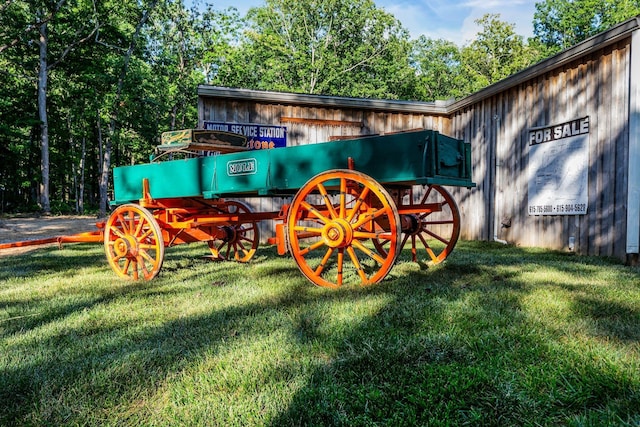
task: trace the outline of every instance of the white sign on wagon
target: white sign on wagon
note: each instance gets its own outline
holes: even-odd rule
[[[589,117],[585,117],[570,122],[544,127],[530,129],[528,134],[529,142],[528,187],[528,215],[575,215],[587,213],[588,195],[588,160],[589,130],[590,126]]]

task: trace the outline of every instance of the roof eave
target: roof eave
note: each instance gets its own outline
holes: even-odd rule
[[[460,100],[450,104],[447,108],[449,113],[453,113],[457,111],[525,82],[544,74],[550,71],[561,67],[589,53],[603,48],[631,36],[632,32],[640,28],[640,15],[613,27],[553,56],[483,89]]]
[[[448,115],[447,106],[454,101],[421,102],[386,100],[315,95],[290,93],[270,91],[263,91],[223,87],[207,85],[198,85],[198,95],[232,100],[248,100],[273,104],[287,104],[314,107],[345,108],[406,113],[425,113],[437,115]]]

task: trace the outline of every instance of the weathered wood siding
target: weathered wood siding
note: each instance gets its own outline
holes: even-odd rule
[[[204,120],[244,123],[281,124],[288,126],[288,145],[320,143],[339,136],[379,134],[421,128],[431,129],[472,143],[473,179],[477,188],[451,188],[461,210],[461,238],[473,240],[497,240],[524,246],[535,246],[567,250],[571,238],[577,253],[625,258],[629,247],[627,228],[630,224],[631,241],[638,241],[636,211],[633,195],[639,193],[638,184],[629,181],[629,175],[640,176],[640,167],[629,160],[631,140],[638,147],[637,136],[629,133],[631,128],[640,126],[637,108],[640,90],[632,92],[630,87],[639,86],[638,77],[631,76],[632,40],[640,40],[640,17],[628,21],[471,96],[453,103],[409,106],[400,102],[317,97],[260,92],[242,93],[232,90],[228,93],[216,92],[216,96],[201,96],[199,102],[200,127]],[[588,206],[586,215],[529,216],[528,208],[529,129],[561,124],[588,116],[590,127],[588,143]],[[266,199],[251,200],[255,209],[263,211],[277,210],[283,201]],[[637,56],[640,49],[637,42],[633,49]],[[640,156],[640,148],[636,148],[634,156]],[[286,123],[286,118],[297,119]]]
[[[488,240],[494,238],[524,246],[538,246],[559,249],[567,249],[570,236],[574,238],[576,251],[586,254],[625,257],[629,103],[630,38],[628,38],[483,100],[454,113],[452,117],[452,136],[472,141],[473,177],[479,186],[471,191],[455,192],[468,220],[462,225],[464,238]],[[588,187],[588,215],[560,216],[530,216],[527,211],[528,191],[528,132],[530,128],[558,124],[586,116],[590,117]]]
[[[253,102],[211,98],[203,98],[201,102],[200,120],[199,127],[203,126],[204,121],[220,121],[234,123],[247,123],[270,124],[286,126],[288,135],[288,145],[292,146],[325,142],[329,141],[333,136],[353,136],[388,133],[413,129],[429,129],[436,130],[444,134],[450,134],[450,119],[444,115],[432,115],[421,113],[406,113],[373,111],[365,110],[327,108]],[[286,118],[308,119],[314,123],[296,123],[288,122]],[[348,122],[353,124],[334,125],[328,124],[323,126],[322,121],[330,122]]]

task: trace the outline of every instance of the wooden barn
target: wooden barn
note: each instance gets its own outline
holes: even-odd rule
[[[637,263],[640,244],[640,16],[627,21],[466,98],[456,101],[429,103],[320,96],[224,88],[204,85],[199,87],[199,127],[233,131],[250,136],[254,149],[317,143],[357,136],[427,128],[471,142],[475,188],[452,189],[462,215],[461,239],[494,240],[522,246],[534,246],[573,251],[583,254],[617,257],[631,263]],[[276,210],[280,200],[254,199],[252,203],[257,210]]]

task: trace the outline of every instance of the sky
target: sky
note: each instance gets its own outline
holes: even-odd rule
[[[515,32],[527,38],[533,35],[532,24],[536,0],[374,0],[376,5],[394,15],[411,34],[414,39],[422,35],[435,39],[443,39],[451,41],[460,46],[469,43],[478,32],[480,28],[473,22],[488,13],[499,14],[501,21],[515,24]],[[207,0],[217,9],[225,9],[232,6],[236,8],[242,16],[250,8],[264,5],[264,0]]]

